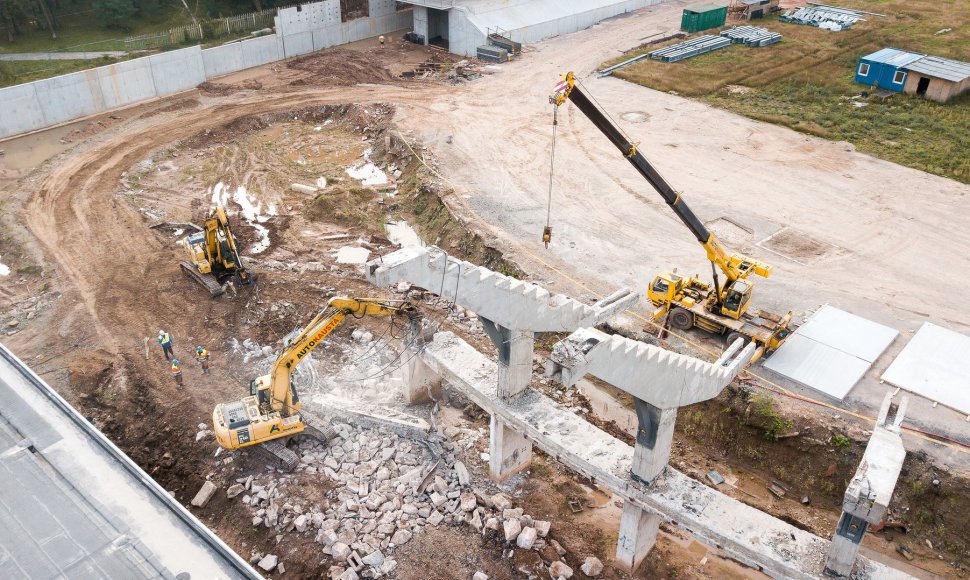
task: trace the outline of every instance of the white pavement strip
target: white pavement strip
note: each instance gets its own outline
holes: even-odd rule
[[[927,322],[917,332],[881,377],[884,381],[957,410],[965,414],[970,414],[970,337]]]
[[[840,400],[844,398],[899,333],[895,330],[825,304],[803,325],[765,362],[764,366],[803,385]]]

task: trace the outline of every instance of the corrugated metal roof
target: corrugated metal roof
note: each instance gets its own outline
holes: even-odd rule
[[[861,58],[864,60],[874,62],[890,64],[899,67],[905,66],[924,57],[924,55],[916,53],[912,53],[891,48],[885,48]]]
[[[934,56],[926,56],[911,63],[904,66],[907,70],[933,77],[955,82],[961,82],[970,76],[970,63],[952,60]]]

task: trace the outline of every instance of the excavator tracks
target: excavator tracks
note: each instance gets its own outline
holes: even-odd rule
[[[271,455],[280,462],[287,471],[291,471],[296,468],[299,463],[299,456],[293,451],[286,446],[284,441],[278,440],[271,440],[255,446],[264,452]]]
[[[214,276],[201,274],[196,267],[187,261],[182,261],[180,264],[182,271],[193,280],[207,289],[212,297],[220,296],[224,291],[223,286],[218,283]]]
[[[304,415],[303,419],[305,424],[303,434],[307,435],[317,440],[322,444],[325,444],[338,436],[337,431],[332,427],[328,426],[321,429],[309,423]]]

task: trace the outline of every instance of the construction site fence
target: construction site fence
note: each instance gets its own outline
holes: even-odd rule
[[[0,139],[6,138],[58,125],[93,115],[189,90],[210,79],[325,48],[386,34],[409,27],[412,19],[410,10],[399,10],[394,0],[369,0],[369,16],[344,22],[341,18],[339,0],[326,1],[279,10],[274,21],[276,33],[204,49],[197,45],[119,62],[78,72],[11,86],[0,89]],[[326,13],[334,16],[328,19],[306,19],[308,13],[320,15]]]

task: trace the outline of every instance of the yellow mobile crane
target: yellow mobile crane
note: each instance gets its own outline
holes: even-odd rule
[[[230,278],[235,278],[239,285],[250,285],[255,279],[243,266],[225,209],[221,205],[211,210],[204,223],[202,231],[191,234],[182,240],[182,245],[187,249],[189,260],[180,262],[181,269],[192,279],[206,288],[213,298],[223,293],[223,284]]]
[[[268,374],[254,379],[250,385],[250,396],[237,401],[217,405],[213,412],[213,426],[218,443],[226,449],[233,450],[258,444],[264,450],[274,455],[289,469],[295,468],[299,460],[296,454],[284,445],[285,439],[304,432],[322,442],[330,438],[308,422],[301,412],[302,405],[291,378],[296,366],[338,326],[348,315],[358,319],[367,316],[387,316],[404,315],[413,327],[418,318],[417,310],[407,303],[394,305],[378,299],[360,299],[334,296],[327,305],[280,353]]]
[[[794,329],[789,327],[793,312],[782,316],[758,310],[749,311],[754,282],[747,279],[751,273],[767,278],[772,272],[772,266],[740,254],[728,254],[724,247],[687,205],[683,198],[659,173],[600,108],[577,86],[573,73],[569,72],[550,95],[549,101],[557,107],[569,100],[612,142],[661,196],[702,245],[712,266],[713,286],[692,277],[681,276],[673,272],[663,272],[654,278],[648,289],[648,297],[657,308],[652,316],[656,321],[667,315],[671,326],[683,330],[697,327],[715,334],[727,334],[728,345],[738,337],[758,343],[762,351],[757,356],[770,353],[779,347]],[[722,286],[719,281],[718,270],[727,278]]]

